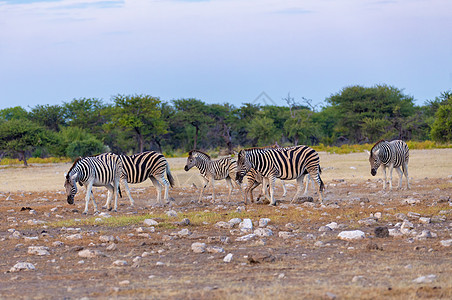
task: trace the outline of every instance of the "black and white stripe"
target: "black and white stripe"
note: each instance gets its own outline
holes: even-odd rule
[[[263,182],[263,178],[261,174],[259,173],[254,169],[250,169],[250,170],[246,175],[247,183],[245,191],[245,204],[249,203],[248,202],[248,195],[250,199],[252,204],[254,202],[253,197],[253,190],[257,187]],[[287,191],[284,181],[281,181],[282,183],[283,188],[284,192],[282,196],[282,197],[286,197]],[[263,195],[264,194],[260,194],[256,199],[260,199]]]
[[[127,183],[131,183],[134,184],[144,182],[148,177],[157,189],[157,201],[163,205],[161,197],[162,183],[165,187],[164,200],[166,204],[169,199],[168,192],[169,186],[174,187],[174,180],[171,174],[168,162],[162,154],[152,151],[147,151],[142,153],[134,154],[130,156],[124,155],[119,155],[122,161],[123,171],[121,175],[121,180],[123,183],[132,206],[134,205],[134,201],[132,197]],[[167,180],[165,177],[166,173]]]
[[[390,177],[389,180],[389,188],[392,189],[392,172],[395,167],[399,175],[399,184],[398,189],[402,188],[402,182],[403,174],[405,175],[407,182],[407,188],[410,189],[408,174],[409,149],[406,143],[401,140],[395,140],[390,142],[383,140],[379,140],[373,147],[369,153],[369,160],[371,168],[371,172],[372,176],[375,176],[380,165],[382,165],[384,176],[383,189],[386,189],[386,183],[387,179],[386,172],[386,168],[389,168]]]
[[[262,175],[264,180],[264,188],[266,179],[270,186],[270,205],[276,205],[276,201],[274,198],[274,187],[275,179],[288,180],[296,179],[298,184],[297,191],[292,201],[296,199],[302,188],[305,175],[308,174],[317,182],[320,199],[322,202],[322,194],[324,189],[324,185],[320,177],[319,155],[316,151],[309,147],[300,145],[291,147],[279,148],[274,149],[270,148],[253,148],[241,150],[238,155],[237,168],[237,174],[236,178],[240,183],[243,178],[250,169],[254,169]],[[267,193],[265,187],[262,192]]]
[[[88,210],[88,205],[90,197],[92,196],[95,212],[98,213],[97,205],[92,194],[92,186],[104,186],[108,189],[108,194],[106,206],[111,210],[111,200],[113,193],[115,196],[115,202],[114,211],[117,211],[117,193],[119,190],[119,182],[122,169],[122,164],[118,155],[112,153],[100,154],[102,155],[79,158],[75,161],[65,176],[65,187],[67,195],[67,201],[70,205],[74,203],[74,197],[77,192],[77,182],[82,186],[86,186],[85,207],[83,214],[87,214]]]
[[[233,186],[231,178],[233,178],[236,172],[236,162],[233,158],[229,157],[222,158],[217,160],[212,160],[210,156],[203,152],[197,150],[193,150],[189,152],[186,164],[184,168],[185,171],[189,171],[192,167],[196,166],[199,170],[204,180],[204,184],[199,198],[199,202],[201,202],[202,195],[205,189],[210,182],[212,186],[212,197],[215,202],[214,181],[219,180],[226,179],[229,186],[228,202],[230,201],[231,191],[232,193]],[[240,190],[241,190],[240,186],[241,185],[237,184]]]

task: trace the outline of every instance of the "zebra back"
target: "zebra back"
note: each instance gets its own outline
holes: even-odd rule
[[[123,155],[119,155],[122,161],[123,167],[123,172],[120,178],[125,178],[128,183],[140,183],[153,176],[159,178],[164,176],[165,172],[167,173],[167,176],[171,186],[175,185],[174,184],[174,180],[170,172],[168,163],[163,155],[160,153],[152,151],[146,151],[146,152],[130,155],[132,156]]]
[[[385,140],[380,140],[371,148],[369,160],[371,163],[371,167],[375,169],[378,168],[379,164],[381,163],[386,166],[392,163],[394,167],[398,167],[403,166],[403,163],[408,163],[409,159],[409,149],[407,145],[404,141],[400,140],[396,140],[389,142]]]

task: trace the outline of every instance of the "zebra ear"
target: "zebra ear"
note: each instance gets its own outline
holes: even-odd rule
[[[377,157],[380,151],[380,149],[379,149],[374,152]]]
[[[67,173],[64,173],[64,177],[66,178],[67,177]]]
[[[71,176],[71,180],[75,180],[77,177],[78,173],[76,173]]]
[[[371,154],[369,150],[368,152],[367,148],[365,151],[369,156]]]

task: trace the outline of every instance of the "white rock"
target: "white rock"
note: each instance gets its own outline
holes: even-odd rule
[[[206,248],[207,252],[212,253],[223,253],[225,252],[223,248],[218,246],[210,246]]]
[[[127,261],[123,260],[117,260],[113,262],[112,265],[117,266],[124,266],[128,265]]]
[[[66,236],[66,239],[71,240],[76,240],[83,239],[83,236],[80,234],[74,234]]]
[[[278,234],[279,237],[285,239],[291,238],[296,236],[295,235],[295,234],[291,232],[284,231],[280,231]]]
[[[106,256],[105,254],[98,250],[94,250],[87,249],[83,250],[80,250],[82,251],[78,252],[78,256],[85,258],[89,258],[102,257]]]
[[[140,227],[136,228],[136,230],[138,233],[151,232],[155,232],[155,227],[151,226],[152,227]]]
[[[266,227],[271,220],[272,219],[266,218],[261,218],[259,221],[259,227]]]
[[[450,240],[441,240],[440,243],[442,246],[447,247],[448,247],[452,246],[452,239],[448,239]]]
[[[403,234],[409,234],[412,228],[413,230],[414,226],[411,222],[410,222],[406,220],[402,223],[400,230]]]
[[[250,234],[240,237],[236,238],[236,241],[248,241],[256,237],[256,234]]]
[[[56,241],[51,244],[55,247],[59,247],[64,246],[64,243],[60,241]]]
[[[115,239],[114,236],[110,235],[103,235],[99,237],[99,239],[100,241],[105,243],[114,242]]]
[[[28,254],[36,255],[41,256],[50,255],[49,251],[49,248],[44,246],[29,246],[28,249]]]
[[[233,254],[231,253],[230,253],[226,255],[223,259],[224,262],[229,263],[232,261]]]
[[[338,238],[344,240],[350,241],[363,239],[365,238],[365,234],[363,231],[359,230],[354,230],[352,231],[343,231],[338,234]]]
[[[99,215],[99,217],[104,218],[111,218],[112,217],[109,213],[103,212],[102,211]]]
[[[222,221],[218,221],[220,222],[217,222],[214,226],[218,228],[221,228],[230,229],[235,225],[232,223]]]
[[[108,245],[106,249],[106,250],[111,251],[113,251],[117,249],[117,245],[116,243],[112,243]]]
[[[374,217],[378,219],[381,219],[382,215],[382,213],[380,212],[376,212],[375,214],[374,212]]]
[[[394,237],[398,237],[403,235],[402,231],[401,233],[399,229],[395,228],[391,229],[388,229],[389,233],[390,236]]]
[[[427,224],[431,223],[431,218],[425,217],[420,217],[419,220],[420,223]]]
[[[227,223],[230,223],[234,225],[239,224],[243,221],[239,218],[234,218],[228,221],[230,222]]]
[[[324,225],[332,229],[333,230],[337,229],[338,228],[338,224],[336,222],[332,222],[330,223],[326,225]]]
[[[170,217],[177,217],[177,215],[178,215],[176,211],[172,210],[170,210],[165,213]]]
[[[265,237],[272,236],[273,234],[272,230],[268,228],[258,228],[254,230],[254,234],[258,235],[256,236]]]
[[[430,283],[436,280],[437,276],[433,274],[432,274],[425,276],[421,276],[413,280],[414,283],[419,283],[417,284],[426,283]]]
[[[239,225],[239,229],[243,232],[248,232],[253,230],[253,225],[251,219],[247,218],[246,217]]]
[[[130,283],[130,281],[128,280],[122,280],[124,281],[120,281],[119,284],[119,285],[124,286],[131,284]]]
[[[27,262],[17,262],[10,270],[10,272],[17,272],[23,270],[35,270],[35,266],[31,263]]]
[[[158,225],[158,222],[152,219],[146,219],[142,222],[147,226],[154,226]]]
[[[192,232],[191,232],[186,228],[183,229],[176,233],[176,235],[180,237],[184,237],[188,236],[192,234]]]
[[[192,251],[196,253],[204,253],[206,250],[206,245],[205,243],[197,242],[196,242],[191,245],[191,247]]]
[[[424,230],[415,238],[418,239],[424,239],[436,237],[436,234],[435,234],[431,232],[429,231],[431,230]]]

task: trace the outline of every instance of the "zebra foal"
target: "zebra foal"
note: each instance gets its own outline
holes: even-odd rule
[[[148,177],[157,189],[157,201],[162,205],[162,183],[165,187],[164,198],[165,203],[168,203],[169,199],[168,191],[169,186],[174,187],[174,179],[171,174],[168,162],[162,154],[152,151],[147,151],[142,153],[134,154],[130,156],[124,155],[119,155],[122,162],[122,167],[121,182],[123,183],[130,201],[131,206],[134,206],[134,201],[131,195],[128,183],[136,184],[145,181]],[[165,177],[166,173],[167,180]]]
[[[97,156],[81,157],[75,160],[75,161],[65,176],[65,181],[64,185],[67,196],[67,202],[70,204],[74,204],[74,197],[77,192],[77,182],[82,186],[86,186],[85,207],[83,214],[87,214],[90,197],[92,196],[95,213],[99,213],[92,191],[92,186],[104,186],[107,188],[108,192],[106,207],[111,210],[111,200],[113,193],[115,197],[114,211],[117,211],[117,194],[119,190],[119,181],[122,170],[122,164],[118,155],[112,153],[108,153]]]
[[[263,176],[264,181],[263,188],[263,192],[266,193],[266,186],[265,182],[268,181],[270,188],[270,205],[276,205],[276,201],[274,198],[274,187],[275,179],[288,180],[297,179],[297,191],[291,203],[297,198],[302,188],[305,175],[308,174],[317,182],[320,200],[322,202],[322,195],[324,188],[324,184],[320,177],[319,155],[316,151],[308,146],[298,146],[272,149],[260,148],[253,148],[241,150],[238,155],[236,180],[241,182],[246,174],[250,169],[254,169]]]
[[[233,158],[229,157],[222,158],[217,160],[212,160],[210,156],[202,151],[196,150],[191,150],[189,153],[186,164],[184,168],[185,171],[189,171],[192,167],[196,166],[199,170],[204,181],[204,184],[202,189],[200,195],[198,202],[201,203],[202,196],[205,189],[209,183],[211,183],[212,189],[212,198],[214,202],[215,200],[214,180],[220,180],[225,179],[229,186],[228,202],[230,198],[232,192],[233,186],[231,179],[236,172],[236,162]],[[240,190],[241,192],[241,188],[239,184],[237,184]]]
[[[386,189],[386,180],[387,182],[386,168],[389,168],[389,189],[392,190],[392,174],[394,167],[399,174],[399,184],[398,189],[402,188],[403,173],[405,175],[407,183],[407,189],[410,189],[408,174],[409,148],[403,140],[396,140],[389,142],[384,140],[380,140],[372,147],[371,151],[366,151],[370,154],[369,159],[371,170],[371,175],[375,176],[378,168],[382,165],[384,176],[383,189]]]

